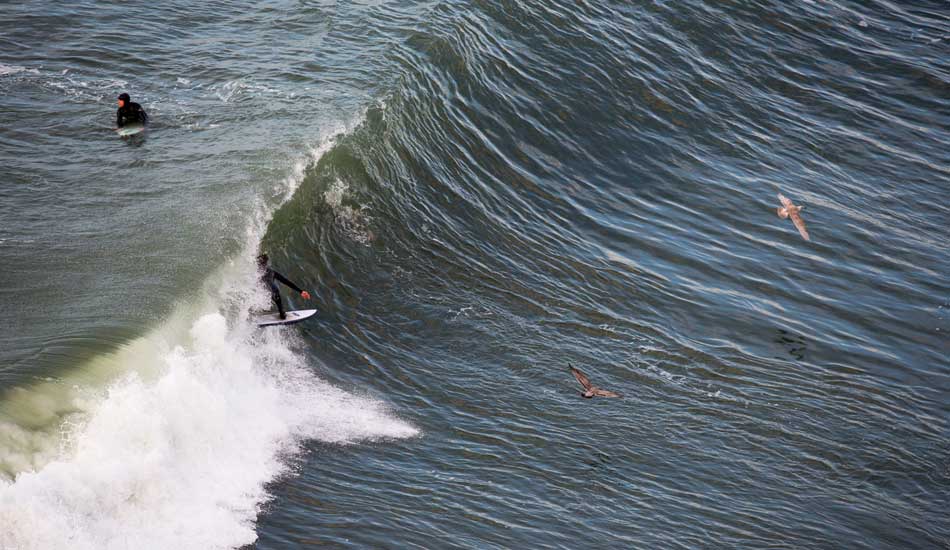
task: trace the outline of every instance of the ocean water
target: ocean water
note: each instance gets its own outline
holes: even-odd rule
[[[667,1],[171,2],[158,3],[28,2],[0,9],[0,549],[247,548],[950,548],[950,282],[950,204],[950,9],[944,1]],[[254,256],[268,252],[275,267],[314,295],[309,303],[286,291],[293,306],[319,308],[316,318],[288,328],[258,330],[249,319],[269,304],[256,282]],[[120,92],[145,106],[153,122],[144,136],[120,140],[111,130]],[[802,206],[811,241],[776,214],[779,192]],[[623,398],[584,400],[569,363]]]

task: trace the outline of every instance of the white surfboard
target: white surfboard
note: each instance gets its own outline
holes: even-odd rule
[[[297,323],[306,319],[314,315],[318,311],[315,309],[310,309],[306,310],[286,311],[286,319],[280,319],[279,313],[274,313],[257,316],[254,317],[254,321],[261,327],[280,325],[287,325]]]
[[[125,137],[137,134],[142,132],[146,129],[145,125],[139,124],[130,124],[116,129],[116,133],[121,137]]]

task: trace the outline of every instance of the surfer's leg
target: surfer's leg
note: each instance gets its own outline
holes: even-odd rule
[[[272,289],[272,300],[278,309],[280,318],[285,320],[286,316],[285,311],[282,303],[282,299],[280,293],[276,289]]]

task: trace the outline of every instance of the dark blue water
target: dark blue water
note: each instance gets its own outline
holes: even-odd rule
[[[947,192],[950,187],[950,14],[944,2],[413,2],[106,5],[90,3],[5,6],[0,24],[0,363],[0,548],[285,548],[312,545],[363,548],[940,548],[950,546],[950,396]],[[318,307],[316,319],[285,329],[257,331],[250,319],[269,302],[257,285],[253,258],[266,250],[279,270],[315,295],[311,302],[285,292],[294,307]],[[143,137],[122,140],[111,132],[116,97],[125,90],[148,110],[154,123]],[[780,192],[801,206],[811,241],[775,213]],[[567,364],[623,398],[584,400]]]

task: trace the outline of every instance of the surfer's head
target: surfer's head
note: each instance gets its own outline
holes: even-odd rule
[[[128,93],[123,93],[118,96],[118,104],[120,108],[125,106],[126,105],[130,102],[130,97]]]
[[[267,266],[269,261],[269,257],[267,254],[261,253],[257,258],[257,260],[259,267],[263,268]]]

